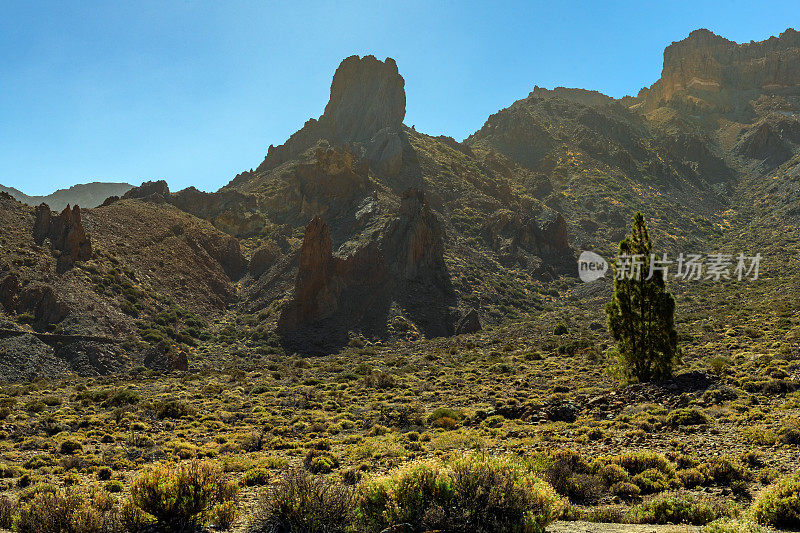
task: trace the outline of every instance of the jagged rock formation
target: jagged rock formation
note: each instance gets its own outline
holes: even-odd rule
[[[499,210],[491,215],[482,226],[482,231],[487,242],[499,253],[503,255],[516,254],[519,250],[523,250],[540,255],[550,255],[567,252],[569,248],[566,222],[561,214],[550,211],[544,212],[539,220],[532,217],[524,219],[521,214],[506,210]]]
[[[278,147],[271,147],[259,168],[239,173],[222,191],[207,193],[191,188],[172,193],[165,182],[149,182],[86,212],[70,208],[56,217],[45,208],[32,210],[0,194],[0,221],[5,229],[0,266],[0,318],[14,324],[20,313],[36,327],[150,341],[182,339],[189,313],[204,317],[244,313],[259,320],[252,342],[264,341],[277,329],[287,349],[307,353],[332,352],[346,343],[351,332],[375,339],[407,339],[476,331],[484,323],[498,323],[511,311],[518,316],[556,297],[554,289],[570,285],[576,249],[609,249],[625,234],[632,212],[641,209],[652,215],[652,235],[668,250],[681,239],[702,244],[738,220],[742,229],[771,202],[793,221],[797,213],[800,84],[797,75],[798,33],[788,29],[782,36],[741,46],[701,30],[667,49],[662,79],[636,97],[614,99],[592,90],[535,87],[528,96],[491,116],[482,128],[463,142],[444,136],[431,136],[405,126],[405,84],[394,61],[355,56],[345,59],[335,73],[325,111]],[[115,351],[76,345],[63,353],[85,373],[116,368]],[[189,362],[162,350],[135,354],[134,358],[152,368],[181,370]],[[152,327],[173,311],[176,318],[165,331]],[[68,264],[93,258],[79,268],[67,270]],[[49,240],[55,254],[34,244]],[[98,246],[92,257],[87,231]]]
[[[662,76],[649,90],[643,90],[639,95],[648,110],[669,104],[681,107],[691,112],[710,112],[733,113],[740,117],[748,114],[748,101],[756,99],[761,94],[787,94],[798,97],[797,88],[800,83],[800,32],[789,28],[778,37],[772,37],[764,41],[739,44],[719,36],[705,29],[694,30],[685,40],[673,43],[665,49]]]
[[[278,324],[279,330],[291,348],[306,352],[334,350],[346,341],[349,330],[373,332],[386,326],[386,317],[392,304],[399,304],[426,334],[432,336],[452,334],[454,330],[454,296],[443,257],[443,232],[437,219],[428,207],[422,190],[411,189],[404,193],[398,215],[388,223],[387,227],[344,257],[338,257],[333,254],[329,225],[315,216],[307,226],[298,259],[298,271],[292,300],[282,310]]]
[[[76,205],[73,209],[69,205],[57,216],[53,216],[47,204],[41,204],[36,210],[36,218],[33,230],[34,241],[40,245],[49,238],[51,248],[59,253],[58,258],[58,268],[62,272],[70,268],[75,262],[89,259],[92,254],[91,241],[82,224],[80,207]]]
[[[217,229],[238,238],[252,237],[265,228],[266,220],[258,198],[252,195],[243,194],[234,190],[223,190],[212,193],[200,191],[193,186],[174,193],[170,192],[168,184],[163,180],[152,182],[146,182],[129,190],[122,199],[139,199],[154,202],[166,202],[186,212],[211,222]],[[109,205],[116,200],[110,197],[103,206]]]
[[[256,168],[256,173],[269,172],[290,161],[294,160],[323,140],[334,146],[348,144],[367,160],[375,173],[382,176],[395,176],[402,170],[404,153],[407,143],[402,124],[405,114],[406,99],[403,79],[394,60],[389,58],[382,62],[371,55],[362,57],[352,56],[343,60],[334,74],[329,101],[319,119],[309,119],[302,129],[291,136],[282,146],[270,146],[264,161]],[[231,182],[230,186],[241,186],[253,177],[253,173],[242,173]]]

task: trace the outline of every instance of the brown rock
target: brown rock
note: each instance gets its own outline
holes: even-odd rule
[[[49,239],[52,249],[59,252],[58,261],[58,270],[62,272],[70,268],[75,262],[90,259],[92,254],[91,242],[82,224],[80,207],[76,205],[73,209],[69,205],[57,216],[53,216],[47,204],[42,204],[36,208],[33,232],[35,241],[41,245],[45,239]]]
[[[480,331],[482,329],[478,312],[474,309],[472,309],[459,320],[456,326],[456,334],[461,334],[474,333]]]
[[[329,227],[321,218],[315,216],[306,227],[303,243],[300,250],[298,272],[295,284],[295,291],[293,300],[281,313],[278,324],[279,330],[286,332],[294,332],[302,326],[325,318],[331,315],[337,306],[340,287],[338,283],[334,283],[334,276],[336,272],[336,261],[333,256]]]
[[[451,310],[455,300],[443,256],[443,233],[440,223],[425,201],[425,194],[420,189],[410,189],[403,194],[399,215],[387,223],[383,231],[372,233],[368,239],[350,248],[351,252],[345,257],[334,257],[328,224],[319,217],[314,217],[307,227],[298,258],[298,268],[293,299],[282,309],[277,328],[291,348],[306,352],[336,349],[337,343],[346,342],[348,330],[355,329],[380,330],[385,328],[389,310],[395,301],[421,330],[429,337],[454,333],[454,316]]]
[[[270,268],[278,259],[281,253],[280,248],[275,244],[270,242],[258,248],[253,254],[249,263],[248,269],[255,279],[260,276]]]
[[[166,198],[171,194],[167,183],[163,180],[159,180],[157,181],[150,181],[142,183],[139,187],[134,187],[125,193],[122,198],[125,199],[144,199],[154,197]]]
[[[403,79],[394,60],[389,58],[382,62],[371,55],[362,57],[352,56],[344,59],[335,72],[331,85],[330,99],[319,119],[311,119],[281,146],[270,146],[266,157],[255,173],[240,173],[230,185],[236,186],[296,158],[323,140],[333,145],[350,144],[368,160],[371,168],[380,175],[390,176],[399,173],[403,165],[407,142],[403,128],[406,100]]]
[[[652,109],[671,101],[680,101],[681,105],[691,106],[697,110],[726,112],[734,110],[738,93],[752,92],[768,94],[792,86],[800,85],[800,32],[789,28],[778,37],[772,37],[764,41],[739,44],[719,36],[705,29],[694,30],[685,40],[673,43],[665,49],[663,66],[661,78],[649,89],[642,92],[647,108]],[[751,100],[754,95],[750,94],[745,97]]]
[[[32,282],[20,290],[17,298],[16,307],[16,311],[19,313],[27,312],[33,315],[38,326],[44,326],[60,322],[67,314],[68,310],[66,305],[59,300],[53,286],[40,282]]]
[[[353,203],[367,195],[371,188],[369,180],[369,162],[358,155],[350,148],[344,146],[340,147],[317,147],[312,161],[298,165],[296,171],[296,184],[302,199],[301,216],[308,217],[317,215],[329,217],[339,216],[353,207]]]
[[[0,304],[9,312],[14,312],[16,308],[17,298],[19,290],[19,277],[14,273],[8,273],[0,282]]]
[[[401,128],[405,113],[406,100],[403,79],[394,60],[389,57],[383,62],[370,55],[360,58],[354,55],[343,60],[335,72],[331,86],[330,98],[320,122],[330,127],[335,138],[342,141],[359,142],[368,142],[380,131],[386,128],[397,131]]]
[[[403,277],[408,279],[444,270],[443,252],[444,254],[443,231],[437,217],[432,212],[426,202],[424,190],[411,187],[402,194],[399,216],[392,224],[387,233],[385,248],[385,254],[391,259],[393,268]]]

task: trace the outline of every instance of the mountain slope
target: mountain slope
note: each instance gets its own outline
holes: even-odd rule
[[[68,205],[78,205],[84,207],[96,207],[103,203],[107,198],[114,196],[121,196],[134,186],[124,183],[93,182],[91,183],[74,185],[66,189],[61,189],[45,196],[29,196],[18,190],[0,185],[0,192],[5,192],[21,202],[31,206],[36,206],[42,203],[47,204],[52,210],[60,211]]]

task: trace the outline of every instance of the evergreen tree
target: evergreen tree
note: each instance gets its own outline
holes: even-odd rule
[[[643,382],[668,378],[680,362],[680,357],[674,323],[675,299],[666,289],[663,273],[656,269],[650,278],[652,246],[642,213],[635,214],[630,234],[620,244],[619,259],[614,266],[614,294],[606,307],[609,329],[617,344],[618,370],[626,380]]]

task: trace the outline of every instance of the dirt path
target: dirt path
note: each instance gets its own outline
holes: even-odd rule
[[[594,523],[576,521],[574,522],[556,522],[547,527],[547,533],[698,533],[701,529],[695,526],[681,525],[642,525],[620,524]]]

